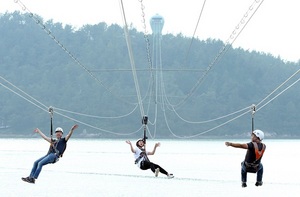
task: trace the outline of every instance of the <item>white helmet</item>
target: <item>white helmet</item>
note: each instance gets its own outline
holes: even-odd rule
[[[260,130],[254,130],[253,133],[255,136],[261,140],[265,139],[264,138],[264,132]]]
[[[55,130],[55,134],[57,132],[62,132],[63,135],[63,129],[61,127],[57,127]]]

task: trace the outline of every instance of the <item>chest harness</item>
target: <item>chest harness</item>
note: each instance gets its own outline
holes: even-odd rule
[[[259,150],[258,145],[256,142],[252,142],[253,146],[254,144],[255,158],[256,160],[254,162],[250,163],[245,161],[244,163],[246,167],[247,172],[251,172],[256,173],[258,170],[259,165],[259,161],[262,157],[264,153],[266,147],[265,144],[262,143],[262,148],[263,149]]]
[[[150,161],[145,151],[146,150],[141,149],[142,151],[139,156],[135,161],[135,165],[136,164],[143,158],[143,161]]]

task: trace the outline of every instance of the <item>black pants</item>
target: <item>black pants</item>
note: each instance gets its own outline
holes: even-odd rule
[[[158,165],[153,163],[149,161],[142,161],[140,167],[142,170],[146,170],[151,169],[154,174],[155,170],[155,169],[159,168],[159,171],[164,174],[167,175],[168,175],[168,172]]]

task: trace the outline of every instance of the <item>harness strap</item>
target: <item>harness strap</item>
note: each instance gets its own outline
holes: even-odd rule
[[[143,158],[145,158],[146,161],[149,161],[149,158],[148,158],[146,153],[145,152],[141,152],[139,157],[135,160],[135,164],[136,164]]]
[[[141,154],[135,161],[135,164],[137,164],[142,158]]]
[[[255,151],[256,161],[257,161],[263,156],[265,149],[265,144],[262,143],[262,147],[263,146],[261,150],[260,151],[256,142],[253,142],[254,147]]]
[[[247,168],[256,168],[260,165],[259,164],[251,163],[249,163],[245,161],[244,163]]]

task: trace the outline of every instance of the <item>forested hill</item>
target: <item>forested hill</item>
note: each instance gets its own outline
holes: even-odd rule
[[[80,126],[74,135],[78,137],[98,137],[129,138],[141,137],[143,133],[143,126],[141,122],[142,112],[149,117],[147,134],[149,138],[170,138],[189,137],[189,139],[208,137],[246,137],[251,130],[251,121],[253,117],[255,128],[263,129],[268,137],[290,137],[299,136],[300,98],[299,83],[292,84],[296,79],[285,81],[299,69],[299,63],[286,62],[269,54],[225,46],[222,41],[213,39],[201,40],[180,35],[165,34],[161,39],[161,52],[153,36],[130,28],[128,42],[133,51],[129,54],[125,31],[118,25],[108,25],[103,22],[96,25],[86,25],[79,29],[45,20],[40,17],[17,12],[4,14],[0,16],[0,123],[0,136],[31,136],[36,126],[49,135],[50,125],[49,106],[54,106],[53,127],[62,126],[66,133],[76,121]],[[251,104],[258,104],[256,113],[252,117],[250,109]]]

